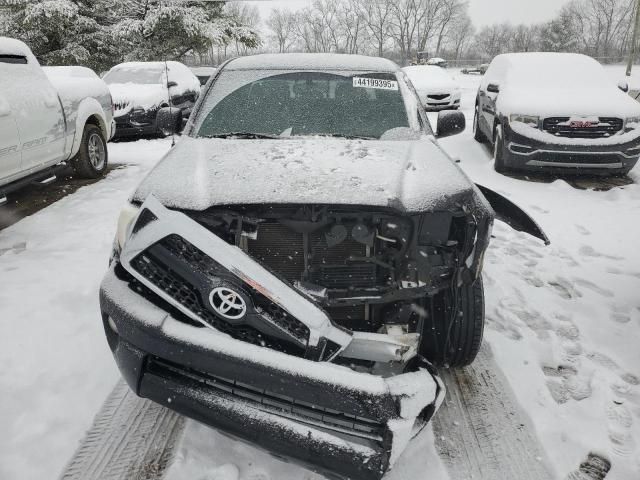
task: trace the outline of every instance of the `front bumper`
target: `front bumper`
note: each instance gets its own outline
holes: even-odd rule
[[[118,278],[114,263],[103,281],[100,292],[101,311],[107,340],[123,377],[135,393],[269,451],[277,456],[292,459],[314,469],[355,479],[377,479],[383,476],[409,441],[429,420],[442,401],[444,388],[440,380],[426,368],[388,378],[357,372],[333,364],[313,362],[235,340],[206,328],[185,324],[132,289],[126,279]]]
[[[455,109],[459,108],[460,104],[460,94],[451,94],[441,99],[437,99],[433,98],[428,95],[423,95],[422,100],[426,110],[429,111],[436,111],[448,109]]]
[[[590,174],[613,174],[625,172],[632,168],[637,162],[640,155],[640,139],[616,144],[598,145],[596,141],[585,139],[581,143],[568,144],[548,142],[534,139],[516,132],[507,125],[505,129],[505,153],[507,165],[514,170]]]
[[[153,111],[147,111],[140,113],[135,113],[130,112],[114,118],[116,125],[115,138],[151,135],[158,134],[156,119],[156,110]]]
[[[385,335],[369,334],[362,336],[336,327],[320,308],[265,269],[238,248],[227,243],[182,213],[168,210],[151,196],[142,206],[123,249],[104,279],[100,294],[101,311],[108,342],[124,378],[136,393],[247,441],[251,441],[278,455],[294,459],[313,468],[353,478],[380,478],[392,465],[411,437],[426,424],[440,404],[445,389],[428,364],[415,356],[408,364],[399,353],[401,346]],[[176,286],[156,276],[147,277],[141,264],[150,265],[172,253],[162,246],[179,236],[184,239],[177,254],[184,260],[183,266],[172,263],[187,284],[200,285],[203,296],[219,281],[218,274],[223,270],[232,274],[229,281],[264,296],[287,312],[307,329],[301,345],[306,358],[269,347],[268,339],[253,344],[246,334],[256,323],[232,325],[213,319],[201,308],[196,311],[177,301]],[[341,355],[356,359],[363,350],[380,361],[394,361],[401,371],[398,375],[386,377],[360,372],[325,361]],[[292,333],[290,322],[271,325],[282,334]],[[253,321],[268,322],[274,318],[256,316]],[[327,355],[329,344],[337,347]]]

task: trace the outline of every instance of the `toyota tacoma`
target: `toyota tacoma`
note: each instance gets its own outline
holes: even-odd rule
[[[494,192],[474,186],[434,140],[463,130],[465,118],[458,112],[441,112],[434,134],[415,91],[397,65],[388,60],[349,55],[277,54],[238,58],[223,64],[207,85],[187,125],[184,136],[140,184],[120,216],[111,264],[99,292],[106,337],[124,378],[137,394],[316,470],[353,478],[381,478],[438,408],[445,391],[434,367],[471,364],[481,344],[484,321],[482,265],[495,216],[546,241],[544,233],[523,211]],[[159,110],[159,125],[170,129],[179,113],[170,108]]]

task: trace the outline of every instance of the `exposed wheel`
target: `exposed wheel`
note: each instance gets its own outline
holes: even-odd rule
[[[430,314],[426,321],[421,341],[420,352],[425,358],[437,366],[460,367],[471,364],[479,351],[482,342],[485,318],[483,282],[481,277],[472,284],[448,290],[435,296],[431,302]]]
[[[504,142],[504,138],[503,133],[502,126],[498,124],[495,128],[494,139],[493,154],[494,168],[496,172],[503,173],[508,170],[507,169],[505,161]]]
[[[91,124],[87,124],[84,130],[82,140],[79,151],[71,162],[71,164],[77,176],[83,178],[93,179],[102,177],[105,173],[107,169],[108,159],[108,152],[105,138],[102,131],[98,126]]]
[[[479,142],[481,143],[485,143],[487,139],[480,129],[479,124],[479,109],[477,104],[475,107],[474,115],[473,126],[474,139]]]

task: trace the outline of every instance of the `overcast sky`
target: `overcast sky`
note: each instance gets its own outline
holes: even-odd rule
[[[468,0],[470,7],[470,15],[476,26],[480,26],[495,23],[510,22],[514,24],[523,23],[534,23],[551,19],[555,14],[568,0]],[[310,4],[313,0],[264,0],[247,2],[259,6],[263,20],[268,16],[271,9],[275,7],[287,7],[294,10]]]

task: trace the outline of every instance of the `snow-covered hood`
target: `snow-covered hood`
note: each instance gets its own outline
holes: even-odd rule
[[[453,93],[459,91],[459,86],[454,80],[438,79],[434,79],[429,81],[423,81],[413,82],[417,92],[422,96],[422,95]]]
[[[640,104],[614,86],[610,88],[577,88],[555,90],[530,88],[525,89],[517,88],[506,88],[498,94],[497,110],[506,116],[513,113],[543,117],[564,116],[578,116],[587,117],[591,116],[624,118],[640,115]]]
[[[168,95],[167,88],[161,84],[141,84],[128,83],[124,84],[108,84],[110,90],[115,108],[115,116],[125,115],[135,108],[140,108],[147,110],[159,107],[163,103],[168,102]]]
[[[307,138],[264,140],[226,139],[198,139],[184,137],[163,159],[140,184],[132,199],[141,202],[152,194],[168,207],[195,210],[203,210],[215,205],[250,204],[333,204],[392,207],[402,212],[421,212],[440,208],[449,204],[452,195],[469,194],[473,191],[472,183],[430,137],[412,141],[378,141]]]

